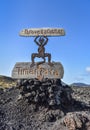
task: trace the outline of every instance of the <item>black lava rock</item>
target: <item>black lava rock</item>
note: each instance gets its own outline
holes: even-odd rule
[[[49,107],[50,107],[54,106],[52,107],[62,106],[66,107],[70,104],[72,100],[70,88],[71,87],[67,86],[66,87],[61,84],[61,80],[59,79],[46,79],[48,78],[44,79],[41,81],[40,81],[37,79],[31,79],[25,80],[27,79],[19,81],[19,85],[17,82],[17,84],[20,89],[21,95],[28,100],[29,103],[34,102],[32,103],[36,103],[40,105],[44,104],[42,105]]]

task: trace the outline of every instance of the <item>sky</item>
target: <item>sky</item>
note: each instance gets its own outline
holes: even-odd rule
[[[64,29],[66,34],[65,36],[55,37],[48,37],[49,39],[48,43],[46,46],[46,52],[51,53],[52,57],[52,61],[59,62],[61,62],[64,68],[64,76],[62,80],[66,83],[70,84],[74,82],[81,82],[85,83],[90,84],[90,0],[0,0],[0,75],[12,76],[11,75],[11,73],[14,66],[16,62],[31,62],[31,55],[33,52],[37,52],[37,48],[38,48],[34,42],[34,37],[21,37],[20,38],[19,33],[22,29],[29,28],[40,28],[44,27],[57,28],[62,28]]]

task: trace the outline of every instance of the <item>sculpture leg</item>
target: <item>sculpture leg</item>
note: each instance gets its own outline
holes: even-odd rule
[[[44,64],[46,61],[45,57],[42,57],[44,61],[43,60]]]
[[[36,56],[37,58],[38,54],[37,53],[33,53],[31,56],[31,60],[32,62],[31,66],[32,68],[35,64],[34,60]]]
[[[51,54],[48,54],[48,63],[51,63]]]
[[[32,54],[31,57],[32,64],[34,64],[34,62],[35,54]]]
[[[45,53],[45,57],[48,57],[48,63],[51,67],[53,64],[51,62],[51,54],[47,53]]]

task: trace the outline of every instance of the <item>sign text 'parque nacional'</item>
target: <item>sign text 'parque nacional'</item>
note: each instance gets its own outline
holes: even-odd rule
[[[65,33],[64,29],[60,28],[32,28],[28,29],[24,29],[20,32],[20,36],[32,36],[30,37],[35,36],[64,36],[65,34]]]

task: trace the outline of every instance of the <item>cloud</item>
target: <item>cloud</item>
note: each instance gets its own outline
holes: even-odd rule
[[[90,73],[90,67],[86,67],[86,72]]]
[[[79,82],[80,81],[81,82],[87,80],[88,77],[89,79],[90,75],[90,66],[87,66],[85,69],[84,73],[82,74],[77,75],[74,79],[75,80]]]

